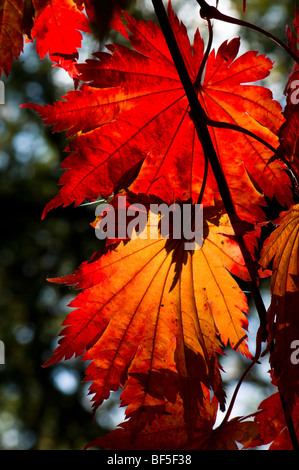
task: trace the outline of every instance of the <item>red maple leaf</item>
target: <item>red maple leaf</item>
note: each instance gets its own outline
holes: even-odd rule
[[[197,199],[203,185],[205,165],[204,155],[192,120],[189,115],[189,105],[160,28],[154,23],[133,20],[128,14],[124,14],[131,45],[133,49],[118,45],[107,46],[111,53],[96,53],[96,59],[78,66],[81,81],[85,82],[78,91],[68,93],[64,100],[48,106],[26,105],[38,111],[48,125],[53,125],[53,131],[66,130],[70,141],[67,150],[72,153],[63,161],[62,168],[67,170],[62,176],[60,182],[62,187],[59,193],[47,206],[44,213],[58,205],[79,204],[85,199],[94,201],[98,196],[107,197],[117,190],[129,187],[132,192],[158,196],[165,201]],[[266,77],[272,67],[270,60],[249,51],[236,59],[239,48],[239,39],[233,39],[230,43],[224,42],[216,55],[213,51],[208,58],[203,84],[197,83],[196,88],[199,100],[210,118],[244,127],[276,148],[278,144],[277,132],[283,122],[280,105],[272,99],[271,92],[265,88],[246,84]],[[264,195],[270,198],[276,197],[283,206],[290,206],[292,202],[290,180],[285,171],[287,167],[279,160],[269,162],[274,153],[260,142],[249,136],[233,130],[223,129],[211,129],[211,134],[233,197],[238,215],[251,222],[264,220],[264,213],[261,207],[266,205]],[[195,83],[204,52],[204,44],[197,30],[192,52],[186,30],[169,7],[169,18],[178,41],[191,79]],[[208,173],[205,195],[202,202],[208,206],[214,204],[219,196],[211,169]]]
[[[72,77],[76,78],[77,72],[74,66],[78,56],[77,49],[81,47],[82,36],[80,31],[91,32],[88,20],[81,8],[79,8],[73,0],[33,0],[36,14],[33,27],[31,33],[32,39],[36,39],[36,50],[42,60],[48,53],[51,60],[67,70]]]

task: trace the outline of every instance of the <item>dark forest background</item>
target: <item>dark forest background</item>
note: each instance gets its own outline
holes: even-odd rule
[[[117,392],[100,408],[93,424],[87,383],[82,382],[86,365],[78,359],[45,369],[41,365],[49,358],[57,342],[60,326],[68,311],[67,305],[74,295],[72,289],[47,283],[46,278],[69,274],[99,249],[100,244],[90,224],[94,219],[95,206],[70,207],[53,211],[41,222],[41,214],[46,203],[56,195],[63,153],[66,143],[62,134],[53,134],[31,110],[18,108],[22,103],[31,102],[42,104],[52,103],[74,87],[65,77],[64,72],[54,67],[47,59],[40,61],[32,44],[26,44],[19,61],[15,61],[9,78],[1,77],[5,84],[5,104],[0,106],[0,195],[1,199],[0,288],[0,339],[5,343],[5,364],[0,366],[0,449],[71,449],[83,449],[86,444],[122,421],[123,410],[119,411]],[[284,41],[285,25],[293,21],[295,0],[274,1],[247,0],[247,11],[244,18],[266,29]],[[283,102],[283,91],[291,65],[287,56],[272,42],[260,35],[248,30],[239,31],[241,38],[251,49],[266,53],[276,62],[274,72],[266,84],[275,90],[275,98]],[[267,368],[266,363],[250,375],[241,395],[242,412],[252,412],[261,400],[272,392],[268,378],[263,375]],[[195,0],[182,2],[173,0],[173,7],[178,12],[190,13],[190,25],[195,26],[198,9]],[[241,358],[228,356],[225,360],[226,380],[239,377],[243,366]],[[130,12],[143,18],[155,19],[150,3],[131,2]],[[230,4],[241,18],[243,0],[226,1],[219,0],[219,9],[228,14],[226,6]],[[98,47],[96,40],[85,38],[83,55],[88,55]],[[198,26],[205,36],[204,22],[198,17]],[[223,32],[224,24],[215,23],[215,31]],[[253,311],[251,322],[256,318]]]

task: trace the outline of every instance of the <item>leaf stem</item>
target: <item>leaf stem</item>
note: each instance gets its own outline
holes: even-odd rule
[[[198,72],[194,85],[196,91],[197,87],[201,85],[202,81],[202,79],[205,67],[210,53],[213,41],[213,28],[211,22],[211,21],[208,17],[207,19],[209,34],[208,44],[206,48],[205,53]]]
[[[264,35],[280,46],[281,48],[285,50],[296,63],[299,63],[299,58],[286,44],[270,33],[255,25],[251,23],[229,16],[222,13],[216,8],[207,4],[205,0],[197,0],[197,3],[200,5],[201,9],[200,13],[203,18],[207,19],[207,18],[220,20],[229,23],[234,24],[252,29]]]
[[[261,335],[263,335],[263,328],[260,326],[257,332],[256,339],[256,349],[254,358],[252,360],[240,378],[237,385],[235,389],[228,408],[226,413],[221,423],[218,428],[224,426],[227,422],[229,418],[235,402],[237,395],[242,384],[248,374],[255,364],[259,363],[259,359],[261,356],[261,346],[262,340]]]
[[[222,427],[227,423],[234,405],[237,395],[242,384],[246,377],[257,361],[256,360],[252,360],[248,367],[246,369],[241,376],[235,389],[228,408],[224,417],[222,421],[218,427],[218,429]]]

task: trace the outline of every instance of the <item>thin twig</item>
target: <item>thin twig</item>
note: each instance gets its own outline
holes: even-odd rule
[[[222,13],[216,8],[207,4],[205,0],[197,0],[197,2],[201,8],[201,16],[206,19],[208,18],[215,19],[229,23],[234,24],[252,29],[264,35],[280,46],[281,48],[285,50],[296,63],[299,63],[299,58],[296,53],[295,53],[284,43],[278,38],[270,33],[255,25],[251,23],[229,16]]]
[[[208,156],[204,155],[204,169],[203,180],[200,192],[197,200],[197,204],[201,204],[202,200],[205,190],[207,181],[208,173],[209,162],[207,157]]]
[[[240,378],[237,385],[234,390],[233,396],[232,397],[228,408],[224,417],[222,421],[218,427],[218,429],[222,427],[227,423],[234,405],[237,395],[242,384],[248,374],[253,367],[256,363],[253,359]]]
[[[215,128],[232,130],[238,132],[242,133],[251,137],[257,141],[261,143],[266,147],[272,152],[273,152],[273,156],[268,160],[267,165],[278,159],[282,161],[288,168],[291,172],[295,180],[297,185],[299,185],[299,177],[298,173],[295,169],[291,162],[288,160],[280,153],[279,148],[277,149],[270,144],[262,138],[256,135],[252,132],[247,129],[237,125],[230,123],[223,122],[213,120],[208,117],[204,111],[204,115],[200,118],[208,125]]]
[[[254,358],[252,360],[240,378],[237,385],[235,389],[228,408],[224,417],[220,425],[219,424],[219,428],[225,425],[227,422],[229,418],[235,402],[237,395],[242,384],[248,374],[251,370],[255,364],[259,363],[259,360],[261,356],[261,351],[262,347],[261,347],[263,340],[263,334],[264,334],[263,330],[260,326],[257,332],[256,339],[256,349]]]
[[[240,126],[231,123],[221,122],[213,120],[207,116],[206,111],[205,113],[204,109],[201,118],[206,124],[212,127],[232,130],[240,132],[253,138],[261,143],[274,153],[273,157],[269,160],[267,164],[269,164],[275,160],[275,156],[279,159],[288,167],[296,181],[297,185],[299,185],[299,176],[291,163],[275,148],[270,144],[263,139],[252,132]],[[208,44],[196,78],[194,84],[195,91],[202,83],[202,79],[207,60],[211,50],[213,39],[213,29],[209,15],[206,19],[208,26],[209,35]],[[200,4],[203,3],[199,1]]]

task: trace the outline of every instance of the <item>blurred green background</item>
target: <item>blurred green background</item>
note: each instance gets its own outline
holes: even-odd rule
[[[52,134],[35,113],[18,107],[23,103],[32,102],[42,104],[52,103],[74,87],[62,70],[53,67],[48,60],[39,61],[33,44],[27,44],[19,60],[14,62],[9,78],[1,77],[5,84],[5,104],[0,106],[0,184],[1,206],[0,283],[0,339],[5,343],[5,364],[0,366],[0,449],[71,449],[83,449],[86,444],[121,421],[124,413],[118,409],[118,394],[114,393],[96,414],[96,420],[92,423],[88,384],[82,382],[86,365],[78,359],[45,369],[41,365],[49,358],[57,342],[60,326],[68,311],[67,305],[74,295],[74,290],[47,283],[46,278],[70,273],[99,249],[99,243],[90,224],[94,219],[95,205],[54,210],[41,222],[42,210],[48,201],[56,195],[63,152],[66,145],[63,134]],[[247,11],[244,18],[268,30],[284,40],[285,25],[293,20],[295,2],[290,0],[278,2],[262,0],[247,0]],[[238,32],[243,40],[243,51],[246,47],[266,53],[276,62],[274,71],[267,83],[275,92],[275,98],[283,101],[283,91],[291,64],[285,53],[269,40],[249,30]],[[272,392],[266,373],[266,364],[248,377],[237,413],[251,413],[262,399]],[[205,38],[206,31],[204,22],[198,15],[198,6],[194,0],[182,1],[173,0],[173,6],[192,34],[197,25]],[[244,365],[239,357],[229,355],[223,362],[226,370],[225,381],[237,380]],[[150,1],[139,0],[131,4],[131,12],[148,19],[155,19]],[[242,15],[242,0],[219,0],[219,9],[225,13]],[[232,38],[233,28],[219,22],[214,25],[216,38]],[[97,42],[86,37],[84,41],[83,58],[97,49]],[[253,311],[251,322],[256,319]]]

